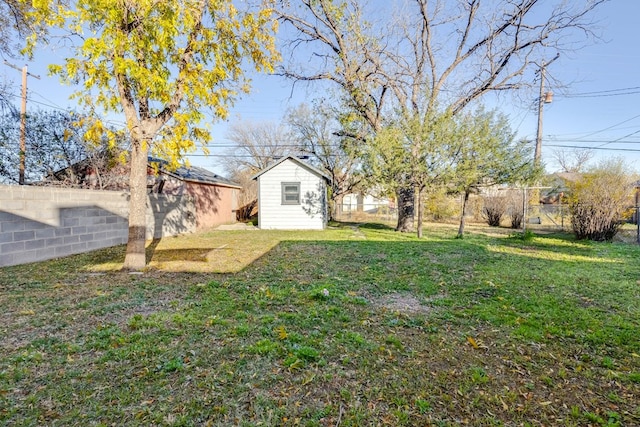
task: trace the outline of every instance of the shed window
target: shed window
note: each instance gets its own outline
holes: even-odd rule
[[[300,204],[300,182],[282,182],[282,205],[295,205]]]

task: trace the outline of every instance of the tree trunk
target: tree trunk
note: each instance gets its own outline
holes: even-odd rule
[[[343,201],[344,195],[340,194],[333,199],[332,212],[332,220],[339,221],[342,217]]]
[[[414,226],[414,189],[411,187],[403,187],[405,188],[400,188],[396,191],[398,202],[398,218],[397,225],[395,230],[401,232],[413,232]]]
[[[417,209],[418,213],[417,226],[417,237],[422,239],[423,235],[423,215],[422,196],[423,188],[418,188],[417,201]]]
[[[129,216],[129,226],[128,241],[123,269],[137,271],[144,269],[146,264],[145,253],[146,231],[146,215],[148,143],[138,140],[138,141],[133,140],[131,149],[129,185],[130,189]]]
[[[463,236],[465,224],[465,214],[466,208],[470,193],[467,189],[465,191],[463,199],[462,210],[457,238],[462,238]]]

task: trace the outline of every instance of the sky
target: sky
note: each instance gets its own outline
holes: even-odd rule
[[[561,56],[546,68],[549,78],[545,84],[546,90],[554,92],[553,102],[544,105],[542,158],[548,172],[556,171],[559,167],[554,160],[553,151],[570,147],[587,147],[592,149],[595,156],[592,163],[611,157],[623,157],[635,171],[640,172],[640,27],[637,20],[640,15],[640,0],[612,0],[599,8],[596,16],[602,40],[570,54]],[[231,110],[227,121],[214,123],[212,128],[214,140],[210,145],[211,154],[208,158],[200,154],[188,157],[190,164],[223,173],[224,155],[231,142],[227,139],[228,127],[235,122],[280,122],[287,110],[322,94],[321,89],[303,85],[295,85],[276,76],[256,75],[253,80],[252,92],[237,102]],[[27,63],[29,72],[41,78],[28,77],[28,108],[56,109],[74,109],[75,103],[69,97],[74,88],[61,85],[56,77],[47,76],[47,63],[60,63],[66,52],[48,49],[36,52],[35,61]],[[537,126],[537,112],[535,100],[511,98],[497,104],[500,110],[509,116],[511,125],[519,138],[535,139]],[[0,63],[0,78],[14,82],[16,104],[19,104],[20,72],[6,65]],[[19,58],[6,60],[20,68],[26,63]],[[562,81],[564,87],[555,86],[554,80]],[[112,119],[117,123],[124,122],[116,117]]]

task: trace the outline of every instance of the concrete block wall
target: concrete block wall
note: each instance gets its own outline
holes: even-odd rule
[[[126,243],[128,235],[128,193],[122,192],[44,187],[12,186],[0,185],[0,267],[50,259]],[[147,201],[147,238],[160,238],[195,231],[195,207],[192,199],[187,196],[167,196],[153,194]]]

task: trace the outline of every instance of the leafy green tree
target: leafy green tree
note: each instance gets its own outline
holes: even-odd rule
[[[529,182],[539,174],[531,161],[532,155],[531,145],[526,141],[514,142],[514,134],[510,128],[507,117],[494,111],[487,111],[481,108],[472,112],[458,115],[457,119],[458,133],[458,141],[454,144],[457,155],[455,159],[454,172],[450,175],[448,185],[450,191],[463,195],[463,203],[458,232],[458,237],[463,237],[465,224],[465,211],[470,194],[477,192],[483,188],[509,183],[513,184]]]
[[[455,118],[449,111],[424,117],[416,115],[408,117],[400,113],[394,120],[379,131],[371,143],[365,146],[364,167],[374,182],[398,193],[403,194],[398,190],[410,186],[410,197],[416,194],[418,219],[417,232],[418,237],[422,237],[423,219],[423,198],[425,190],[444,185],[450,179],[458,152],[456,143],[459,139]],[[399,203],[399,209],[403,209],[403,204]]]
[[[78,34],[74,57],[67,58],[63,64],[51,66],[50,70],[64,81],[81,85],[75,97],[90,110],[124,113],[131,142],[129,155],[130,181],[129,237],[123,268],[137,270],[145,267],[145,215],[147,160],[149,153],[164,159],[176,167],[183,155],[208,142],[210,134],[205,122],[205,109],[209,110],[214,118],[225,117],[230,104],[240,92],[248,92],[249,82],[243,71],[248,62],[258,71],[270,71],[277,56],[274,46],[275,23],[269,6],[239,11],[230,0],[194,0],[172,1],[140,0],[78,0],[68,4],[54,0],[41,0],[33,3],[35,10],[32,16],[41,29],[61,27],[73,35]],[[86,135],[90,139],[99,138],[105,128],[98,120]],[[34,47],[41,32],[30,37],[30,48]]]

